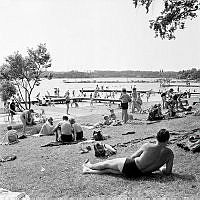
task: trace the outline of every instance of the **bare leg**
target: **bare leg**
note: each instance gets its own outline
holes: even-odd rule
[[[69,113],[69,103],[67,103],[67,116]]]
[[[115,158],[117,159],[107,160],[102,162],[94,163],[96,164],[91,164],[89,161],[82,166],[84,166],[93,170],[102,170],[109,169],[117,171],[121,173],[120,170],[121,168],[121,171],[125,162],[126,158]]]
[[[127,110],[124,110],[124,122],[125,124],[128,120],[128,115]]]
[[[122,110],[122,119],[124,122],[124,116],[125,118],[124,114],[124,110]]]
[[[83,174],[118,174],[118,175],[122,174],[120,171],[112,169],[108,169],[98,170],[94,170],[89,168],[85,166],[83,166]]]

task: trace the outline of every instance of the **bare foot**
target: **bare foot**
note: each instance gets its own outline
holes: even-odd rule
[[[88,168],[91,168],[91,164],[92,165],[89,160],[88,158],[83,165],[84,166]]]
[[[92,170],[83,164],[83,169],[82,173],[85,174],[92,172],[90,171]]]

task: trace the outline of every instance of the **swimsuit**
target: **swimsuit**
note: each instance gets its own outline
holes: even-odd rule
[[[72,135],[67,135],[61,134],[61,141],[64,142],[72,142],[73,140],[73,139]]]
[[[128,108],[128,102],[126,103],[121,103],[121,107],[123,110],[127,110]]]
[[[136,164],[134,159],[126,158],[123,169],[122,168],[122,172],[125,176],[130,177],[134,177],[141,176],[143,174],[138,168]]]
[[[83,137],[83,131],[79,132],[77,132],[76,135],[76,140],[81,140]]]

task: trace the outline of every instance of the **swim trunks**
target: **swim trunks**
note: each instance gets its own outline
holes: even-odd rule
[[[125,176],[130,177],[134,177],[141,176],[143,174],[138,168],[136,164],[134,159],[126,158],[126,160],[124,164],[124,166],[122,172]]]
[[[121,103],[121,107],[123,110],[127,110],[128,108],[128,102],[126,103]]]
[[[61,137],[61,141],[64,142],[72,142],[73,140],[73,139],[72,135],[66,135],[62,134]]]
[[[77,132],[76,135],[76,140],[81,140],[83,137],[83,131],[79,132]]]

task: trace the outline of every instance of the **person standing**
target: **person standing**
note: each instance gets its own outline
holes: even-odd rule
[[[122,119],[124,122],[125,124],[128,120],[128,112],[127,114],[128,107],[128,103],[131,102],[131,98],[130,95],[128,95],[125,88],[122,88],[122,92],[120,98],[121,102],[122,114]]]
[[[11,116],[11,120],[15,119],[13,117],[16,113],[16,106],[14,101],[13,99],[9,106],[9,111]]]
[[[69,110],[70,98],[70,94],[68,90],[65,94],[65,102],[67,107],[66,112],[68,116],[69,114]]]
[[[134,113],[136,108],[137,108],[137,92],[135,86],[132,90],[132,111],[130,112]]]

